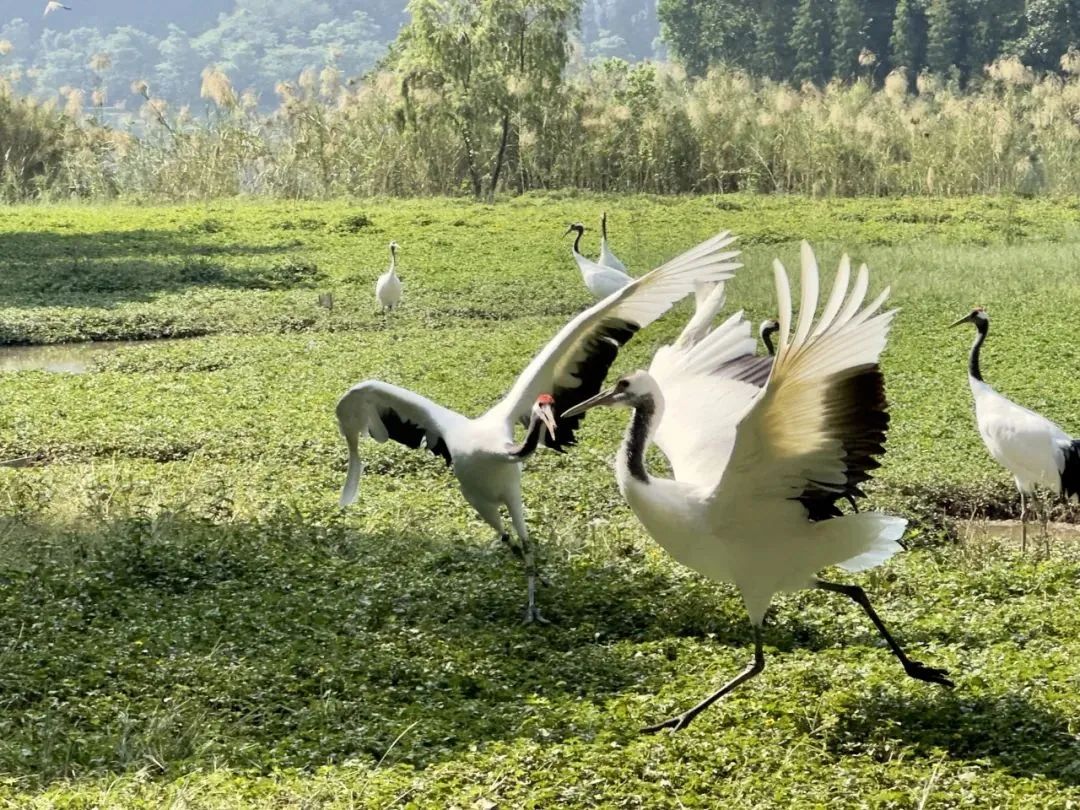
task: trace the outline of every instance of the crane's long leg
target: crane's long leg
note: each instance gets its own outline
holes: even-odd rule
[[[1050,553],[1050,539],[1048,526],[1049,520],[1050,499],[1041,495],[1036,489],[1034,495],[1038,508],[1038,512],[1041,520],[1043,547],[1044,545],[1044,554],[1048,557]]]
[[[856,585],[848,585],[817,580],[814,584],[817,588],[846,595],[861,606],[903,666],[907,675],[920,680],[936,683],[949,687],[954,686],[946,670],[928,667],[920,662],[910,659],[892,636],[872,606],[863,589]]]
[[[541,613],[536,603],[536,586],[539,575],[537,569],[534,549],[529,537],[520,499],[516,500],[510,498],[507,505],[514,527],[521,545],[522,556],[527,580],[527,605],[525,610],[524,619],[525,624],[537,623],[546,624],[550,623]]]
[[[754,677],[764,670],[765,663],[762,642],[762,628],[758,625],[753,625],[754,639],[754,658],[741,673],[693,707],[685,712],[660,723],[640,729],[641,733],[652,734],[667,728],[677,731],[684,729],[694,720],[696,716],[744,682]]]
[[[1026,525],[1027,512],[1025,494],[1021,489],[1020,493],[1021,505],[1021,512],[1022,542],[1022,553],[1026,553],[1027,532]]]

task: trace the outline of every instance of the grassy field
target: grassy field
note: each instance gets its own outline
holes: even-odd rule
[[[972,331],[944,328],[979,303],[993,316],[983,373],[997,388],[1080,433],[1080,351],[1073,332],[1080,305],[1080,201],[599,198],[545,195],[489,206],[458,201],[215,204],[185,207],[0,208],[0,343],[186,337],[98,354],[88,374],[0,373],[0,457],[33,456],[35,466],[0,470],[0,806],[21,807],[658,807],[824,807],[1064,807],[1080,803],[1080,551],[1071,540],[1027,557],[991,536],[955,543],[957,522],[1016,513],[1010,479],[988,459],[975,432],[964,368]],[[561,235],[570,220],[596,221],[606,207],[615,251],[639,274],[723,227],[740,234],[746,266],[730,285],[729,301],[758,320],[771,314],[771,257],[797,267],[797,239],[810,238],[830,272],[843,249],[871,266],[875,287],[891,284],[900,313],[885,362],[894,427],[871,501],[911,518],[910,551],[859,580],[916,658],[950,669],[958,687],[950,693],[906,679],[859,610],[824,593],[779,598],[766,628],[767,671],[678,736],[638,737],[637,728],[689,705],[748,659],[751,634],[735,592],[680,570],[643,533],[619,496],[609,467],[626,415],[600,412],[587,419],[582,445],[567,455],[541,454],[526,466],[526,505],[552,584],[540,596],[552,627],[521,627],[521,572],[465,504],[441,461],[396,446],[365,444],[368,473],[355,508],[336,508],[346,460],[331,409],[347,386],[369,376],[399,383],[471,414],[499,399],[533,352],[589,300]],[[381,318],[371,292],[391,239],[398,240],[406,300],[397,316]],[[675,335],[689,312],[685,305],[633,341],[616,369],[644,366],[655,347]],[[316,305],[322,291],[334,292],[332,312]]]

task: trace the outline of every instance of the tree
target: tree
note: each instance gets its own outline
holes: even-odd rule
[[[796,15],[791,37],[791,45],[795,55],[794,79],[802,81],[811,81],[822,85],[830,78],[831,56],[831,32],[832,24],[830,0],[801,0]]]
[[[832,53],[833,61],[833,75],[848,80],[856,78],[859,72],[859,55],[866,46],[866,20],[863,0],[837,0],[836,6]]]
[[[395,43],[390,63],[402,76],[402,94],[410,113],[406,118],[407,126],[424,126],[411,94],[424,87],[438,100],[422,109],[422,113],[449,118],[462,141],[464,160],[475,197],[493,195],[499,183],[510,141],[516,139],[515,128],[525,119],[541,117],[561,88],[563,71],[568,61],[569,31],[576,25],[579,3],[574,0],[410,0],[408,8],[411,19]]]
[[[1030,0],[1026,3],[1023,25],[1026,30],[1016,43],[1026,65],[1037,69],[1057,70],[1060,57],[1071,47],[1080,44],[1080,0]]]
[[[955,68],[966,79],[968,63],[967,53],[968,25],[966,10],[966,0],[930,0],[927,15],[928,28],[927,41],[927,64],[932,71],[943,75]]]
[[[798,0],[757,0],[757,27],[755,71],[778,81],[790,79],[795,64],[794,53],[790,43],[792,27]]]
[[[702,76],[712,64],[722,64],[752,70],[757,57],[755,36],[758,18],[752,5],[736,0],[659,0],[658,15],[661,26],[661,36],[690,75]]]
[[[893,32],[888,46],[893,66],[907,68],[909,77],[913,79],[925,65],[927,38],[927,20],[920,0],[899,0],[895,12]]]
[[[890,57],[890,39],[893,29],[897,0],[864,0],[864,12],[866,16],[865,30],[866,46],[877,58],[877,62],[874,68],[874,75],[877,80],[881,80],[893,67]]]

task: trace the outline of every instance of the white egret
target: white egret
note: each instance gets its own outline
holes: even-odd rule
[[[441,406],[416,393],[374,379],[358,384],[343,396],[336,407],[340,429],[349,447],[349,467],[341,502],[344,506],[356,499],[362,470],[357,439],[365,434],[380,442],[392,439],[413,448],[423,447],[444,458],[454,471],[465,498],[507,544],[510,537],[504,530],[499,508],[506,507],[521,546],[528,580],[526,621],[543,620],[535,604],[535,562],[524,517],[520,481],[520,460],[540,444],[558,450],[574,443],[581,417],[567,417],[549,425],[549,435],[541,440],[542,428],[535,423],[523,445],[510,447],[515,423],[528,420],[531,407],[544,407],[538,397],[548,393],[554,400],[546,406],[556,413],[570,408],[597,393],[619,350],[640,329],[653,322],[700,283],[728,279],[740,265],[732,261],[739,252],[725,250],[735,239],[723,232],[623,288],[571,320],[530,362],[503,400],[474,420]]]
[[[602,212],[601,225],[601,232],[602,236],[598,263],[602,266],[616,270],[628,275],[628,270],[622,261],[609,249],[607,235],[607,217],[606,212]]]
[[[402,294],[402,283],[396,272],[396,253],[399,247],[395,241],[390,241],[389,248],[391,258],[390,265],[387,271],[378,277],[375,288],[375,294],[384,314],[396,308],[400,302]]]
[[[617,457],[616,475],[621,492],[648,532],[679,562],[711,578],[737,585],[754,628],[754,658],[743,672],[688,711],[642,730],[683,729],[708,706],[763,670],[762,621],[775,593],[813,587],[846,595],[862,607],[910,677],[951,687],[947,673],[910,659],[888,631],[860,587],[819,580],[817,572],[832,564],[856,572],[878,565],[897,551],[906,520],[878,513],[842,514],[835,502],[846,495],[861,496],[860,486],[882,453],[888,421],[882,376],[877,365],[894,312],[878,313],[888,291],[863,308],[869,273],[863,265],[849,295],[850,264],[845,256],[831,294],[817,323],[818,271],[812,250],[802,243],[802,305],[793,337],[791,332],[792,306],[788,277],[778,261],[775,274],[780,316],[779,348],[763,389],[753,379],[771,358],[755,357],[749,323],[738,313],[704,337],[660,349],[649,369],[622,377],[614,387],[570,409],[564,416],[577,416],[598,405],[632,407],[633,417]],[[668,458],[675,478],[653,478],[645,468],[645,451],[653,439]]]
[[[564,235],[573,232],[577,233],[572,249],[573,256],[582,274],[585,285],[597,300],[601,300],[629,284],[633,279],[624,272],[595,262],[587,258],[580,253],[580,243],[586,226],[579,222],[570,225]]]
[[[1074,439],[1055,423],[1044,417],[1011,401],[983,381],[980,365],[980,352],[989,330],[989,316],[983,308],[977,306],[966,316],[953,323],[953,327],[966,323],[974,324],[977,334],[969,355],[968,378],[974,400],[977,424],[981,436],[992,458],[1012,473],[1021,501],[1022,550],[1026,550],[1027,495],[1037,498],[1036,488],[1040,486],[1067,499],[1080,495],[1080,440]]]

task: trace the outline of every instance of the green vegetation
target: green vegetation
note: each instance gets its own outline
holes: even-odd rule
[[[166,84],[126,71],[108,50],[93,55],[89,78],[57,87],[63,106],[27,94],[17,46],[0,38],[0,200],[188,201],[255,195],[291,199],[472,194],[476,199],[565,188],[602,192],[703,193],[748,191],[835,196],[1018,194],[1075,194],[1080,186],[1080,51],[1066,50],[1047,71],[1045,46],[1035,43],[1041,58],[998,57],[1011,19],[988,0],[972,15],[968,0],[932,4],[810,0],[770,0],[732,14],[729,2],[678,7],[677,24],[718,51],[682,57],[686,66],[582,59],[572,44],[581,6],[572,0],[411,0],[410,19],[376,68],[362,75],[346,61],[309,62],[312,46],[285,45],[268,32],[246,62],[238,56],[201,67],[192,53],[161,68],[177,81],[201,76],[198,105],[178,104]],[[231,31],[280,25],[288,3],[273,13],[254,0],[220,23]],[[259,53],[281,68],[272,111],[269,89],[246,86],[246,69]],[[109,109],[105,76],[128,81],[130,112]],[[331,38],[352,29],[336,17],[313,28],[333,54],[341,49]],[[891,66],[869,39],[886,43],[912,64]],[[306,1],[312,24],[335,11],[335,3]],[[735,47],[751,47],[755,61],[720,58]],[[243,36],[219,38],[245,50]],[[960,74],[952,61],[968,46]],[[926,58],[932,73],[914,63]]]
[[[1016,513],[1009,478],[988,459],[975,431],[964,371],[970,332],[944,328],[978,302],[994,316],[983,372],[1000,389],[1080,432],[1080,382],[1071,314],[1080,304],[1072,269],[1080,240],[1080,199],[828,200],[737,195],[689,199],[526,194],[496,207],[456,200],[0,208],[0,341],[45,342],[104,337],[198,336],[110,351],[86,374],[0,373],[0,457],[33,456],[37,466],[0,470],[0,807],[159,807],[828,806],[840,795],[853,807],[1062,806],[1080,801],[1078,586],[1080,550],[1063,540],[1044,559],[989,538],[955,544],[955,520]],[[331,415],[334,401],[353,382],[374,375],[472,413],[498,399],[533,352],[590,300],[560,234],[571,219],[593,224],[606,207],[614,248],[637,274],[723,227],[740,233],[746,266],[730,285],[730,302],[758,320],[771,314],[771,257],[796,267],[798,238],[810,238],[830,271],[844,249],[873,268],[875,288],[890,282],[900,312],[885,363],[894,427],[871,501],[912,518],[911,551],[859,580],[917,658],[950,668],[959,686],[949,694],[905,679],[859,610],[823,593],[781,598],[766,628],[766,673],[677,737],[639,738],[635,729],[689,703],[744,664],[751,640],[741,604],[729,588],[688,575],[648,540],[618,495],[609,466],[626,417],[602,412],[587,419],[582,446],[563,456],[542,454],[527,465],[525,500],[552,584],[540,595],[552,628],[520,627],[521,572],[466,505],[441,462],[397,446],[365,444],[367,471],[356,508],[337,509],[346,456]],[[371,287],[397,239],[406,299],[395,317],[378,316]],[[633,341],[616,368],[640,366],[686,319],[685,305]],[[335,293],[332,311],[316,304],[323,291]]]

